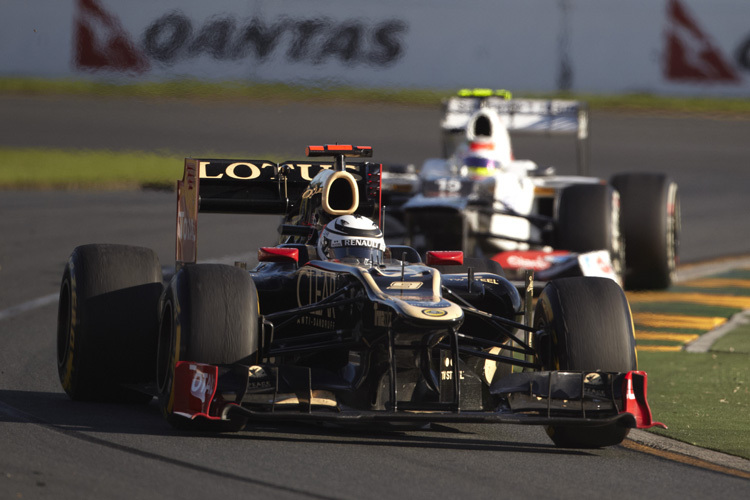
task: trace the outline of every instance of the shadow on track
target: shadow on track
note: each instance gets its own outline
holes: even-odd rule
[[[480,452],[516,452],[584,456],[597,454],[593,452],[557,448],[551,443],[498,441],[482,436],[481,430],[492,427],[485,424],[462,424],[451,426],[434,424],[428,427],[409,427],[390,425],[364,428],[360,425],[343,426],[289,422],[250,424],[240,433],[181,432],[171,428],[161,417],[155,401],[144,405],[133,405],[75,402],[62,393],[0,390],[0,422],[29,423],[40,425],[63,434],[138,454],[145,454],[140,450],[111,442],[88,434],[128,434],[178,437],[182,439],[203,438],[316,444],[457,450]]]

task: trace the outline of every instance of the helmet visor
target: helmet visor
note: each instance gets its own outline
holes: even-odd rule
[[[475,176],[490,176],[494,174],[496,170],[500,168],[499,162],[491,159],[481,157],[471,156],[465,158],[463,161],[463,165],[468,168],[468,171]]]
[[[348,261],[355,260],[359,263],[363,264],[376,265],[381,264],[383,260],[383,251],[378,248],[374,248],[365,246],[341,246],[339,247],[331,247],[329,251],[332,255],[332,258],[343,261]]]

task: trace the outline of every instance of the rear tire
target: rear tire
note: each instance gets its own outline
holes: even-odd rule
[[[190,420],[173,413],[174,369],[177,361],[190,361],[215,365],[227,365],[236,363],[255,364],[258,360],[259,338],[258,334],[259,326],[258,299],[256,287],[250,275],[242,269],[231,266],[216,264],[196,264],[183,267],[175,275],[165,293],[159,330],[157,369],[157,382],[160,406],[167,421],[176,428],[191,430],[205,429],[219,431],[236,431],[245,426],[246,419],[235,421],[207,421]]]
[[[123,387],[124,384],[141,384],[152,380],[156,354],[156,341],[158,329],[158,303],[162,290],[162,273],[157,255],[150,249],[120,245],[95,244],[77,247],[70,256],[62,278],[58,311],[57,334],[57,361],[59,378],[66,393],[74,400],[121,402],[148,402],[151,396]]]
[[[534,326],[535,330],[544,329],[548,335],[549,355],[543,357],[544,368],[550,370],[626,372],[637,369],[637,361],[631,313],[624,292],[615,282],[607,278],[577,277],[550,281],[542,292],[535,309]],[[627,435],[630,430],[615,423],[601,427],[549,426],[546,430],[556,446],[574,448],[595,448],[619,444]]]
[[[678,249],[680,226],[680,209],[677,184],[664,174],[640,173],[618,174],[612,178],[611,184],[620,193],[621,203],[621,223],[626,252],[624,279],[625,287],[629,289],[667,289],[673,281],[678,258]]]

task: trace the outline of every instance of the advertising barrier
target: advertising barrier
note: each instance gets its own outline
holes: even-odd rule
[[[313,86],[342,85],[369,87],[454,89],[458,87],[504,87],[515,91],[550,92],[562,90],[596,93],[645,92],[659,94],[742,96],[750,92],[750,3],[745,0],[632,0],[628,3],[611,0],[467,0],[461,3],[447,0],[220,0],[209,2],[193,0],[5,0],[0,25],[0,77],[82,78],[115,81],[160,81],[186,78],[209,81],[280,82]]]

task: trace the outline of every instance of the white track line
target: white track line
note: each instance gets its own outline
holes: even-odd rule
[[[57,302],[60,294],[57,293],[52,294],[37,298],[29,301],[0,311],[0,321],[12,318],[25,313]],[[257,252],[249,252],[241,254],[225,256],[217,259],[211,259],[201,262],[210,263],[220,263],[232,265],[236,262],[247,262],[251,265],[257,264]]]
[[[59,293],[56,293],[38,298],[9,308],[4,310],[0,311],[0,321],[11,318],[35,309],[49,305],[58,301]]]
[[[714,343],[723,336],[742,326],[750,324],[750,310],[745,310],[731,316],[728,321],[720,326],[701,335],[699,337],[685,345],[685,351],[689,352],[702,353],[708,352]]]

